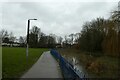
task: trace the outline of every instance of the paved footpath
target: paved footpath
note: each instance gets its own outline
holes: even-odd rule
[[[34,64],[30,70],[27,70],[29,71],[25,73],[22,77],[23,78],[62,78],[62,74],[58,63],[50,53],[50,51],[46,51],[48,52],[44,52],[41,56],[39,60],[38,58],[38,61]]]

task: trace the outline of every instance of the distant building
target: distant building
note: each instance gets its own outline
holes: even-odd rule
[[[20,43],[11,43],[13,44],[7,43],[2,43],[2,46],[13,47],[19,47],[20,45]]]
[[[64,47],[60,44],[56,44],[56,48],[61,48]]]

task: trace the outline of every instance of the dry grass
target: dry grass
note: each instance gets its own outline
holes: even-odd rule
[[[115,57],[105,56],[106,55],[96,56],[92,56],[88,54],[90,53],[86,52],[84,52],[74,49],[71,48],[67,49],[58,49],[58,52],[63,56],[66,58],[71,57],[69,58],[76,57],[79,62],[79,64],[83,66],[84,70],[85,68],[87,72],[90,77],[99,78],[115,78],[119,77],[118,72],[119,74],[118,67],[119,69],[118,64],[119,59]]]

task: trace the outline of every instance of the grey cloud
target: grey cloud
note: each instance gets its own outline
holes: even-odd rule
[[[31,22],[31,26],[36,25],[42,29],[40,30],[44,32],[47,34],[51,33],[55,33],[55,34],[64,36],[65,35],[71,33],[80,32],[81,29],[84,22],[89,21],[97,17],[101,16],[107,18],[109,17],[109,13],[116,5],[116,3],[104,2],[99,3],[97,2],[79,3],[59,3],[33,3],[29,2],[25,3],[19,2],[21,3],[5,3],[3,6],[2,17],[3,15],[3,23],[4,29],[6,29],[10,31],[13,31],[14,34],[19,37],[21,35],[25,36],[26,35],[27,19],[31,18],[35,18],[39,19],[37,21],[33,21]]]

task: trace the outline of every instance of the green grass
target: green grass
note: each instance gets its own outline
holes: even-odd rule
[[[49,50],[47,49],[39,49],[39,48],[37,49],[29,48],[29,55],[27,61],[26,58],[26,48],[17,48],[3,47],[2,50],[2,75],[3,73],[2,77],[5,78],[18,78],[26,72],[39,58],[43,52]]]

